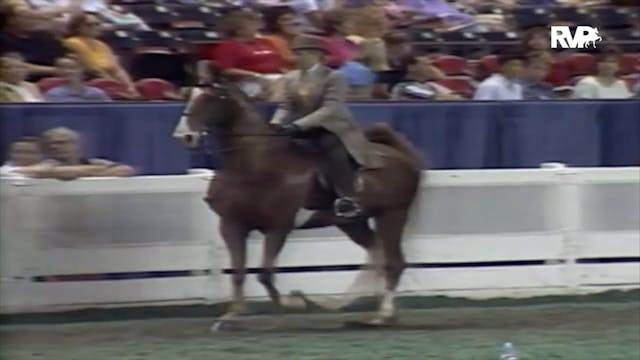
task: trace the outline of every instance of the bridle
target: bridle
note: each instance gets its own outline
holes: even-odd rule
[[[199,138],[198,144],[206,154],[211,155],[217,152],[217,153],[237,151],[246,147],[246,145],[241,145],[232,147],[220,148],[215,148],[211,142],[211,134],[218,134],[227,137],[262,137],[267,138],[264,142],[273,141],[273,138],[282,138],[288,136],[284,134],[275,132],[271,133],[234,133],[220,129],[212,129],[210,125],[207,124],[207,128],[196,132],[198,134]],[[199,83],[189,88],[188,99],[191,99],[193,89],[198,88],[209,88],[219,90],[223,90],[224,86],[217,83]],[[192,114],[186,105],[181,115],[187,117],[188,117]],[[218,99],[224,99],[231,95],[225,94],[218,96]],[[243,92],[242,95],[246,96]]]

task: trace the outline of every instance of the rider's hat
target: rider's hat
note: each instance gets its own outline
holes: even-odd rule
[[[291,47],[291,51],[308,50],[317,50],[322,52],[327,53],[327,50],[319,37],[309,36],[297,36],[293,41]]]

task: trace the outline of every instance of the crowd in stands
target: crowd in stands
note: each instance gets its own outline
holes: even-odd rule
[[[295,57],[288,47],[296,36],[304,34],[320,37],[327,51],[325,63],[341,72],[350,87],[349,98],[355,101],[428,101],[474,99],[479,100],[622,99],[640,96],[640,7],[636,1],[609,0],[288,0],[6,0],[0,9],[0,48],[0,102],[55,102],[149,100],[180,100],[181,89],[202,80],[202,66],[213,66],[235,81],[247,95],[257,100],[280,101],[283,95],[283,74],[295,68]],[[549,26],[553,24],[598,26],[603,39],[595,49],[550,49]]]
[[[25,137],[18,139],[11,144],[8,161],[0,167],[0,177],[19,178],[47,178],[67,181],[85,177],[126,177],[134,174],[134,169],[130,166],[99,158],[88,158],[83,155],[79,133],[64,127],[56,127],[46,131],[39,137]]]

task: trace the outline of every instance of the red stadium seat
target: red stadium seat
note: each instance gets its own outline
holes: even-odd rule
[[[448,76],[453,76],[460,75],[469,76],[470,74],[468,65],[467,60],[461,57],[449,55],[438,56],[434,61],[434,65],[444,72]]]
[[[102,90],[111,98],[115,100],[129,100],[132,98],[128,93],[126,86],[122,83],[112,79],[102,78],[97,78],[88,82],[88,85],[98,88]]]
[[[149,100],[175,100],[179,98],[177,94],[175,86],[171,83],[165,80],[157,78],[150,78],[137,81],[135,84],[138,91],[144,99]]]
[[[496,55],[487,55],[480,59],[479,72],[485,77],[497,72],[499,68],[498,59]]]
[[[620,60],[620,75],[626,75],[640,72],[640,54],[633,54],[627,53],[621,55]]]
[[[462,96],[466,98],[471,98],[475,90],[475,86],[468,80],[463,78],[455,77],[448,77],[443,79],[437,80],[438,84],[448,88]]]
[[[65,83],[67,81],[63,78],[59,77],[47,77],[39,80],[36,85],[42,93],[44,93],[53,88],[57,86],[59,86]]]
[[[570,73],[571,77],[588,75],[592,74],[595,68],[595,59],[593,55],[581,53],[570,54],[567,60]]]

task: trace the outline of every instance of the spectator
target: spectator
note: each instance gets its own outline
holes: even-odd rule
[[[498,56],[499,69],[499,73],[494,74],[479,84],[474,97],[475,100],[523,100],[523,91],[522,86],[518,81],[523,69],[523,56],[515,53],[508,53]]]
[[[570,74],[566,60],[562,55],[557,53],[554,57],[551,51],[549,40],[549,29],[542,27],[530,28],[525,32],[522,38],[522,42],[523,54],[540,58],[542,58],[549,63],[550,68],[544,80],[548,83],[558,86],[569,84]]]
[[[301,27],[305,30],[310,32],[314,32],[318,29],[322,28],[323,24],[323,12],[331,10],[335,5],[334,0],[260,0],[256,2],[262,6],[273,7],[271,6],[279,7],[286,6],[293,10],[296,15],[295,17],[295,21],[300,23]],[[245,1],[245,5],[251,5],[252,1]]]
[[[230,14],[223,23],[223,32],[228,39],[219,43],[212,51],[211,60],[226,75],[232,76],[238,80],[240,86],[249,97],[256,98],[265,98],[273,95],[274,88],[282,78],[282,74],[286,69],[286,63],[269,40],[256,36],[260,25],[260,19],[255,13],[242,10]]]
[[[632,97],[632,94],[624,80],[620,79],[616,75],[619,70],[619,56],[614,52],[607,51],[598,55],[596,63],[597,65],[597,73],[592,76],[587,76],[583,78],[575,85],[574,92],[576,98],[587,99],[624,99]]]
[[[44,101],[42,96],[37,87],[33,84],[25,81],[27,74],[27,67],[23,60],[22,56],[16,53],[9,53],[0,57],[0,103],[13,102],[40,102]]]
[[[121,28],[142,31],[147,30],[151,30],[144,20],[131,12],[124,12],[113,7],[109,6],[110,0],[84,0],[82,6],[82,10],[96,14],[103,22],[104,25],[108,28]],[[75,1],[73,0],[62,0],[65,1]]]
[[[38,139],[34,137],[24,137],[17,140],[11,144],[10,152],[8,161],[0,167],[0,177],[22,177],[25,175],[22,172],[24,168],[35,166],[42,160],[42,156]]]
[[[61,180],[71,180],[83,177],[124,177],[133,175],[134,170],[129,166],[102,159],[89,159],[82,156],[80,149],[80,143],[78,134],[74,131],[63,127],[58,127],[46,131],[43,135],[44,149],[48,159],[43,162],[43,167],[39,167],[33,170],[29,169],[24,172],[30,176],[41,178],[53,178]]]
[[[84,13],[72,17],[68,25],[68,36],[63,43],[70,50],[75,53],[81,63],[85,67],[94,75],[101,77],[113,79],[118,81],[125,85],[126,89],[130,96],[135,97],[140,97],[131,78],[121,65],[110,47],[105,43],[98,39],[100,32],[100,22],[94,14]]]
[[[277,51],[284,62],[284,65],[287,70],[292,70],[296,68],[295,59],[294,55],[290,49],[291,42],[296,36],[300,35],[299,27],[296,22],[295,13],[291,8],[283,6],[275,6],[266,8],[263,13],[265,24],[264,30],[267,34],[264,38],[271,42],[273,46]]]
[[[55,69],[53,65],[53,60],[59,57],[64,56],[67,52],[60,42],[51,32],[43,31],[34,31],[39,20],[31,15],[17,11],[15,6],[2,6],[0,9],[0,47],[6,52],[15,52],[20,54],[25,58],[27,70],[30,75],[30,80],[35,81],[40,77],[44,76],[48,76],[54,73]]]
[[[427,56],[417,55],[413,55],[407,58],[406,67],[406,75],[403,81],[394,86],[391,96],[393,100],[455,100],[462,98],[449,89],[432,81],[437,77],[430,60]]]
[[[377,79],[376,72],[388,71],[385,46],[381,39],[362,39],[359,44],[359,51],[357,57],[352,61],[347,62],[341,66],[338,70],[342,73],[350,87],[350,92],[348,98],[351,100],[367,100],[371,99],[373,89]]]
[[[52,31],[60,35],[64,30],[65,24],[71,14],[82,12],[81,6],[82,0],[10,0],[17,14],[22,17],[27,17],[33,19],[34,30],[45,31]]]
[[[348,11],[344,10],[334,10],[325,14],[325,33],[324,44],[328,54],[325,64],[330,67],[338,68],[346,62],[353,60],[356,56],[358,51],[358,46],[347,38],[355,34],[354,22]]]
[[[64,78],[66,82],[59,86],[54,87],[45,93],[45,97],[47,101],[56,102],[80,102],[87,101],[91,102],[110,101],[109,96],[100,89],[86,85],[84,81],[84,70],[77,60],[69,57],[57,59],[56,64],[59,76]]]
[[[528,100],[547,100],[556,98],[553,87],[550,83],[543,82],[549,71],[549,64],[545,58],[539,57],[528,57],[526,64],[525,76],[522,81],[523,91],[523,99]]]

